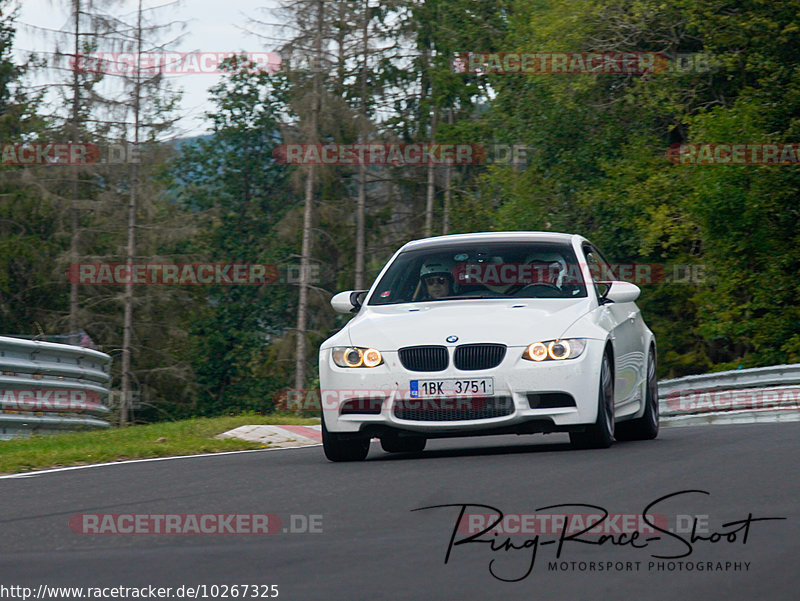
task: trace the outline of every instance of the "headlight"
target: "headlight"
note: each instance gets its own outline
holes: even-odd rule
[[[555,360],[561,360],[567,358],[571,352],[571,348],[569,343],[567,340],[551,341],[547,346],[549,357]]]
[[[356,368],[361,367],[366,367],[368,368],[375,367],[383,363],[382,356],[379,350],[373,348],[351,347],[334,347],[332,350],[332,357],[335,364],[340,367]]]
[[[542,361],[546,359],[548,354],[547,348],[542,342],[538,342],[530,345],[526,350],[523,356],[524,358],[535,361]]]
[[[522,354],[523,359],[530,360],[538,362],[548,360],[556,360],[556,361],[575,358],[581,355],[586,346],[586,340],[582,339],[562,339],[531,343]]]
[[[364,366],[369,367],[376,367],[382,363],[382,356],[380,352],[376,349],[370,348],[363,352],[363,362]]]

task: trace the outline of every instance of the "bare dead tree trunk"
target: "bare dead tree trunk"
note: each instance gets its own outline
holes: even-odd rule
[[[310,261],[313,202],[313,192],[315,173],[315,164],[307,166],[307,176],[305,184],[304,212],[302,238],[302,249],[297,324],[296,360],[295,371],[295,389],[302,389],[305,383],[306,335],[308,303],[308,276]]]
[[[315,165],[311,164],[307,168],[307,178],[305,184],[304,213],[302,237],[301,264],[299,283],[299,290],[295,368],[295,389],[301,389],[305,386],[306,372],[306,336],[308,305],[309,272],[311,256],[311,237],[315,178],[316,172]],[[322,43],[325,8],[323,0],[316,0],[317,14],[315,26],[316,30],[314,44],[312,101],[308,128],[309,134],[308,143],[315,144],[318,138],[318,126],[321,98]]]
[[[80,58],[80,19],[81,7],[80,0],[73,0],[74,24],[75,31],[74,36],[74,61],[72,91],[72,106],[71,143],[79,143],[80,89],[79,72],[77,68]],[[72,167],[73,176],[72,187],[72,200],[70,210],[70,263],[75,265],[79,260],[79,218],[77,205],[79,192],[79,167]],[[71,277],[69,301],[69,316],[68,329],[71,338],[69,342],[74,345],[79,327],[78,315],[79,307],[78,281]]]
[[[445,169],[445,185],[443,207],[442,234],[446,236],[449,232],[449,217],[451,193],[451,188],[452,166],[448,164]]]
[[[360,290],[364,289],[365,269],[365,215],[367,166],[363,163],[359,165],[359,184],[356,215],[356,236],[355,289]]]
[[[445,186],[443,208],[442,235],[446,235],[449,233],[450,217],[451,184],[452,176],[452,165],[447,163],[445,171]],[[451,107],[448,111],[448,124],[452,125],[453,121],[453,112]]]
[[[141,67],[138,60],[135,74],[133,108],[134,117],[133,138],[133,159],[130,164],[130,188],[128,206],[127,239],[127,249],[126,256],[128,265],[132,264],[136,257],[136,228],[137,196],[139,185],[139,172],[138,157],[140,120],[141,76]],[[133,324],[133,278],[129,277],[125,283],[122,358],[122,370],[121,397],[119,418],[121,427],[127,425],[132,404],[131,393],[131,355]],[[137,29],[137,56],[141,56],[142,50],[142,1],[138,1]]]
[[[435,166],[434,161],[429,159],[427,170],[427,186],[426,201],[425,222],[424,234],[427,238],[432,235],[433,223],[433,214],[435,191]],[[437,111],[434,107],[431,125],[431,132],[430,137],[431,145],[435,144],[435,132],[437,124]]]
[[[347,7],[345,2],[337,2],[336,7],[338,10],[335,37],[337,49],[336,64],[336,77],[334,87],[336,94],[340,97],[344,95],[344,84],[346,76],[346,71],[347,51],[346,47],[347,31],[345,24],[348,18],[347,11]]]
[[[367,167],[362,160],[359,166],[359,182],[356,215],[355,289],[360,290],[364,288],[365,266],[365,215]],[[360,138],[361,144],[366,144],[368,132],[367,90],[368,45],[369,9],[369,0],[364,0],[363,5],[362,40],[362,62],[360,75],[361,93]]]

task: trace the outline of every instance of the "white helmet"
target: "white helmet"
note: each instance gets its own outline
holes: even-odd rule
[[[525,263],[544,263],[551,266],[551,273],[554,277],[552,283],[559,287],[563,286],[564,280],[567,274],[567,264],[565,259],[560,253],[551,251],[539,251],[526,256]],[[557,264],[559,268],[552,269]]]
[[[420,279],[424,278],[427,276],[435,274],[447,275],[453,280],[452,265],[443,260],[432,260],[424,263],[420,271]]]

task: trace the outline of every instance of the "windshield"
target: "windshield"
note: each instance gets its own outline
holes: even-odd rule
[[[381,279],[369,301],[368,305],[385,305],[412,302],[488,298],[575,298],[587,296],[586,288],[572,247],[566,244],[533,242],[510,242],[478,243],[474,242],[407,251],[399,255]]]

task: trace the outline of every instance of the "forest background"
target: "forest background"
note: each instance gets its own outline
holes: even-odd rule
[[[182,141],[169,137],[179,106],[167,78],[140,65],[123,73],[76,67],[76,58],[102,51],[145,53],[167,51],[176,23],[159,23],[157,10],[116,14],[113,1],[68,0],[73,24],[54,37],[52,53],[15,62],[12,51],[18,16],[9,0],[0,0],[0,139],[5,153],[0,170],[0,333],[51,339],[84,334],[113,358],[115,400],[129,407],[119,419],[142,422],[273,409],[288,387],[316,387],[318,345],[349,319],[334,313],[327,301],[339,290],[367,288],[390,255],[408,240],[446,233],[517,230],[577,232],[592,240],[613,264],[663,267],[663,275],[641,283],[640,307],[659,344],[659,377],[800,362],[800,195],[800,165],[687,165],[668,158],[675,144],[779,144],[800,142],[800,2],[692,0],[563,1],[557,0],[288,0],[275,17],[287,27],[281,40],[264,34],[263,48],[282,57],[281,69],[265,73],[243,58],[228,60],[224,79],[210,91],[209,134]],[[133,263],[256,263],[276,265],[278,278],[270,284],[245,286],[78,286],[66,276],[70,264]],[[488,149],[485,161],[467,165],[292,165],[279,161],[281,144],[470,144]],[[641,73],[498,73],[488,69],[459,69],[459,56],[468,53],[660,53],[671,68]],[[18,165],[5,152],[22,144],[94,144],[98,149],[134,148],[137,159],[77,165]],[[30,78],[45,68],[58,73],[60,102],[49,102]],[[510,148],[525,149],[509,161]]]

